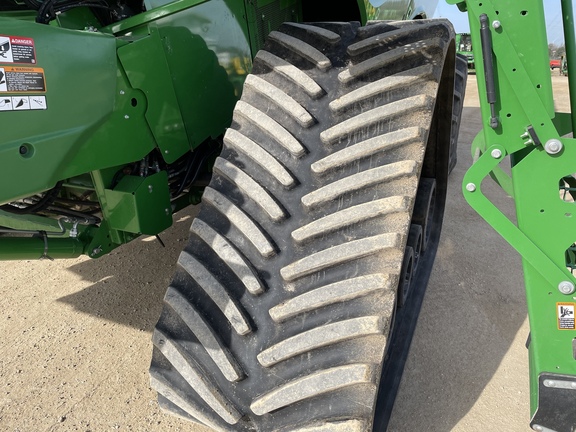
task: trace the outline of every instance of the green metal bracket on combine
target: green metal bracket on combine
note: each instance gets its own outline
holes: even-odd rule
[[[123,177],[114,189],[106,189],[104,195],[103,213],[110,215],[107,219],[111,229],[138,234],[154,235],[168,228],[172,222],[172,214],[169,196],[167,176],[165,172],[160,172],[147,177],[129,176]]]
[[[543,5],[541,0],[517,1],[505,0],[471,0],[466,2],[447,0],[468,12],[475,57],[482,116],[484,127],[473,143],[475,162],[464,177],[463,192],[469,204],[522,255],[531,334],[529,346],[532,426],[537,431],[571,431],[576,425],[576,329],[574,317],[576,306],[575,279],[570,269],[576,267],[570,260],[576,239],[575,167],[576,153],[576,139],[565,136],[574,130],[574,113],[555,113],[548,57]],[[515,201],[516,223],[509,219],[482,193],[481,182],[489,176],[493,177]],[[568,49],[574,48],[574,33],[570,0],[563,0],[563,11],[570,31],[565,31]],[[504,160],[509,160],[511,178],[500,167]],[[576,100],[574,86],[570,84],[572,105]]]
[[[0,226],[6,231],[0,240],[0,259],[73,257],[83,253],[98,257],[142,234],[154,235],[171,226],[173,212],[199,201],[206,180],[199,179],[193,184],[182,184],[197,175],[208,175],[211,158],[206,148],[219,146],[217,140],[229,125],[234,105],[240,95],[243,82],[252,65],[252,49],[260,48],[265,34],[249,34],[246,22],[235,18],[259,11],[251,4],[230,0],[146,0],[146,11],[104,26],[88,7],[73,8],[60,14],[48,26],[35,22],[36,11],[2,13],[0,20],[3,35],[12,35],[33,45],[33,63],[23,73],[33,74],[43,85],[29,90],[31,95],[44,102],[43,109],[2,110],[3,121],[11,125],[1,137],[0,154],[4,169],[0,173],[0,183],[11,186],[0,190],[0,204],[14,213],[0,213]],[[60,212],[37,212],[32,204],[52,192],[58,196]],[[0,71],[12,73],[14,66],[0,56]],[[292,0],[280,13],[297,18]],[[0,95],[11,102],[13,89],[1,87]],[[258,20],[264,24],[277,26],[282,21],[262,18],[260,13]],[[51,253],[55,244],[67,245],[67,252]],[[19,239],[7,241],[8,236]]]

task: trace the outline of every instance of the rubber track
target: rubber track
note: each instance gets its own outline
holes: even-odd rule
[[[443,22],[423,20],[419,22],[385,22],[362,27],[351,23],[314,25],[286,24],[271,33],[264,49],[256,57],[224,141],[224,149],[214,165],[214,175],[204,194],[199,215],[192,223],[190,239],[178,261],[178,267],[166,295],[164,308],[153,335],[154,349],[150,371],[152,387],[157,390],[162,408],[218,430],[260,431],[371,431],[384,354],[396,305],[396,291],[439,81],[453,30]]]
[[[457,163],[457,147],[460,124],[460,120],[463,108],[468,74],[468,67],[467,58],[459,53],[456,58],[454,93],[452,122],[450,145],[449,172],[451,172]]]

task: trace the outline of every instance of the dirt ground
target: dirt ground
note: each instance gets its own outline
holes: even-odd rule
[[[153,238],[139,239],[98,260],[84,258],[56,261],[0,262],[0,431],[20,432],[67,431],[163,431],[199,432],[208,430],[162,413],[157,407],[155,393],[149,388],[148,369],[151,353],[151,332],[160,313],[162,297],[171,277],[176,259],[187,236],[194,209],[175,215],[175,225],[161,235],[165,248]],[[465,202],[460,191],[462,178],[471,161],[469,154],[470,143],[481,127],[475,76],[470,76],[459,143],[458,164],[451,175],[445,220],[440,247],[389,428],[396,432],[426,431],[431,432],[529,431],[528,355],[524,345],[529,332],[527,321],[520,258]],[[568,111],[567,78],[553,74],[559,110]],[[497,204],[513,217],[512,199],[500,195]]]

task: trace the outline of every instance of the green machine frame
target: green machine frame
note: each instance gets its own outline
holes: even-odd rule
[[[286,21],[300,21],[301,12],[295,0],[270,7],[269,2],[249,2],[230,0],[145,0],[148,10],[103,27],[87,8],[77,8],[58,15],[48,26],[35,23],[36,11],[5,11],[0,14],[0,26],[3,39],[12,38],[29,42],[29,56],[12,63],[5,57],[0,57],[0,70],[4,83],[11,78],[26,82],[20,87],[0,87],[3,105],[14,102],[14,109],[2,112],[2,121],[11,127],[4,128],[0,148],[0,228],[0,259],[72,258],[84,254],[97,258],[141,235],[157,235],[172,224],[172,214],[185,207],[199,202],[206,180],[169,191],[170,178],[188,166],[207,177],[219,147],[219,139],[231,121],[232,112],[252,63],[252,59],[269,31]],[[35,207],[51,190],[70,205],[62,218],[47,217],[6,204],[21,201],[25,209]],[[44,109],[16,110],[15,100],[22,95],[27,99],[34,97],[46,103]],[[97,203],[99,210],[98,219],[70,208],[74,205],[86,206],[86,202]],[[191,165],[196,157],[201,163]],[[271,13],[264,15],[267,5]]]
[[[472,0],[464,2],[447,0],[468,13],[474,48],[482,117],[484,127],[473,143],[472,153],[475,162],[464,177],[463,192],[469,204],[522,255],[530,329],[529,345],[532,428],[538,431],[573,431],[576,426],[576,328],[574,322],[576,303],[574,268],[574,244],[576,240],[575,174],[576,142],[572,135],[576,125],[576,116],[572,113],[555,112],[549,65],[543,4],[541,0],[514,1],[510,0]],[[515,202],[516,221],[509,220],[482,192],[482,181],[491,176]],[[572,0],[562,0],[562,11],[567,52],[575,53],[574,25]],[[576,81],[569,84],[571,103],[576,103]],[[574,56],[568,54],[569,70],[575,71]]]

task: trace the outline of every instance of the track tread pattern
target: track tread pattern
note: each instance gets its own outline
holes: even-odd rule
[[[254,75],[250,75],[245,79],[244,88],[260,93],[266,96],[270,103],[275,104],[283,109],[287,115],[292,116],[301,126],[306,128],[312,126],[315,121],[313,117],[297,102],[285,92],[264,80]]]
[[[215,162],[213,170],[225,176],[235,184],[239,188],[251,199],[258,204],[261,208],[273,221],[278,222],[288,217],[285,211],[270,195],[263,187],[248,175],[244,171],[225,159],[218,157]]]
[[[219,430],[258,431],[362,431],[371,430],[382,365],[396,305],[398,284],[444,58],[452,35],[448,26],[425,22],[373,24],[363,28],[356,24],[330,23],[319,25],[289,23],[270,33],[266,47],[255,57],[253,70],[246,80],[242,96],[233,113],[233,121],[224,138],[224,147],[214,166],[214,176],[205,191],[199,215],[192,223],[190,241],[180,256],[154,336],[151,382],[166,410]]]
[[[392,280],[387,274],[373,274],[371,275],[361,276],[344,281],[337,282],[323,286],[296,296],[285,302],[274,306],[269,310],[269,314],[275,322],[282,322],[306,312],[313,311],[334,304],[343,303],[354,299],[360,297],[368,295],[377,291],[382,291],[393,300],[392,285]]]
[[[237,227],[259,252],[261,256],[268,257],[276,253],[275,248],[256,223],[243,211],[235,205],[223,195],[214,189],[210,188],[206,188],[203,196],[203,200],[211,204],[214,208],[227,217],[231,224]]]
[[[275,41],[304,58],[310,61],[317,68],[324,71],[328,70],[332,65],[331,60],[321,52],[309,44],[305,43],[301,40],[281,32],[273,31],[269,35],[270,39]]]
[[[196,217],[191,226],[191,232],[194,233],[213,249],[219,257],[234,273],[242,283],[248,292],[254,295],[262,294],[265,289],[264,285],[244,256],[223,236],[218,233],[209,225]]]
[[[369,316],[367,317],[360,317],[319,326],[291,337],[283,340],[272,346],[261,351],[257,357],[261,365],[266,367],[270,367],[289,358],[332,344],[354,338],[377,334],[381,334],[386,327],[379,316]]]
[[[239,116],[245,120],[253,123],[259,127],[261,131],[265,132],[281,146],[290,152],[294,157],[298,158],[304,155],[307,151],[298,140],[276,121],[266,114],[241,100],[236,105],[234,113],[237,121]]]
[[[311,98],[315,99],[321,96],[324,92],[322,88],[308,75],[290,63],[267,51],[262,50],[256,55],[256,59],[264,64],[294,84],[299,86]]]
[[[245,335],[251,331],[250,325],[245,317],[246,313],[242,309],[229,294],[226,289],[216,278],[197,258],[186,252],[182,252],[178,260],[178,264],[199,284],[214,302],[228,320],[236,332],[241,335]]]
[[[352,226],[373,218],[392,213],[406,212],[409,211],[409,203],[407,197],[394,196],[359,204],[327,215],[305,225],[293,231],[291,235],[294,240],[300,244],[315,238],[320,237],[341,229],[345,227]]]
[[[156,328],[153,337],[154,344],[178,372],[194,389],[211,408],[223,419],[228,423],[232,424],[237,423],[242,416],[221,394],[216,387],[209,382],[201,371],[196,367],[194,362],[190,360],[181,346],[175,341],[169,338],[163,333]]]
[[[400,177],[409,176],[414,174],[417,167],[416,162],[412,160],[408,160],[393,163],[361,172],[333,182],[303,196],[301,200],[304,207],[309,209],[328,204],[343,195],[352,193],[376,184],[387,182]]]
[[[181,317],[188,327],[195,335],[199,341],[206,349],[209,355],[225,377],[230,381],[239,381],[245,376],[238,363],[224,346],[218,335],[214,333],[212,327],[205,321],[201,315],[185,297],[178,291],[172,287],[169,287],[164,299],[165,303],[169,306]]]
[[[319,371],[297,379],[282,385],[254,400],[250,406],[251,410],[258,415],[262,415],[274,411],[287,405],[293,404],[299,401],[328,393],[335,390],[361,383],[366,384],[370,383],[373,371],[370,365],[362,364],[353,364]]]

